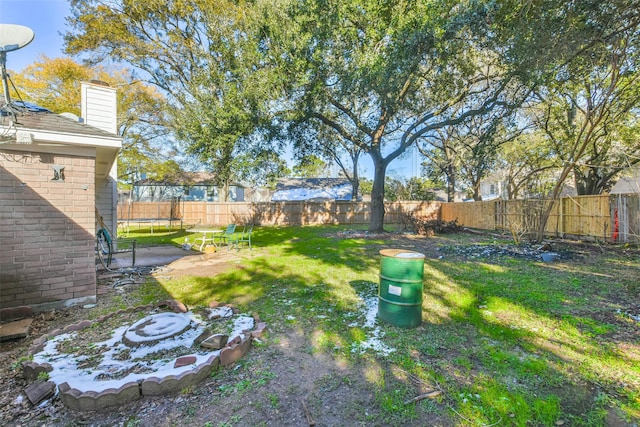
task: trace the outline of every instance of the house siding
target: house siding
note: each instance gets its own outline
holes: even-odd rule
[[[95,159],[90,157],[38,153],[25,151],[0,150],[0,249],[0,317],[2,309],[26,305],[43,309],[66,305],[79,301],[96,301],[96,277],[94,247]],[[53,165],[64,167],[64,181],[53,181]]]
[[[114,171],[106,179],[96,177],[95,184],[95,189],[96,195],[95,202],[95,206],[98,212],[102,217],[102,218],[110,233],[114,234],[117,229],[116,206],[117,208],[117,195],[116,180],[112,175],[117,175],[114,168]],[[96,222],[96,232],[100,225]]]

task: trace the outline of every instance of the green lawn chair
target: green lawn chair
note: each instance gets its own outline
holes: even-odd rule
[[[236,225],[234,224],[229,224],[227,227],[219,237],[221,245],[222,244],[223,244],[227,245],[228,249],[230,249],[230,245],[234,243],[235,243],[234,235],[235,233]]]
[[[236,234],[236,238],[235,242],[236,248],[238,251],[241,243],[246,243],[250,249],[252,248],[251,243],[251,237],[254,225],[247,225],[249,226],[244,226],[242,232]]]

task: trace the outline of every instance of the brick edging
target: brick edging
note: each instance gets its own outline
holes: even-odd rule
[[[232,365],[242,358],[249,351],[253,338],[260,337],[266,327],[266,323],[261,322],[257,314],[253,312],[254,324],[254,329],[243,331],[244,338],[236,337],[221,349],[219,355],[213,355],[204,362],[195,366],[193,370],[186,371],[178,375],[171,374],[161,378],[152,372],[149,377],[140,380],[127,383],[116,389],[112,388],[97,392],[93,391],[83,392],[70,386],[65,382],[58,386],[59,395],[63,403],[69,408],[76,411],[93,411],[124,404],[141,398],[145,396],[157,396],[178,391],[195,385],[207,378],[220,366],[228,366]],[[80,330],[120,314],[151,309],[158,307],[167,307],[177,313],[184,313],[189,310],[184,304],[176,300],[167,300],[154,304],[141,305],[128,309],[121,309],[97,318],[92,321],[86,320],[55,330],[36,339],[30,349],[29,354],[32,355],[43,350],[45,343],[50,339],[61,334]],[[30,381],[34,381],[40,372],[49,372],[53,369],[49,363],[25,362],[23,366],[23,376]],[[208,307],[230,307],[235,315],[240,313],[233,305],[211,302]],[[176,361],[189,358],[189,355],[177,357]]]

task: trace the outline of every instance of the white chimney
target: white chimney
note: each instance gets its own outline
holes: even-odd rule
[[[117,104],[116,89],[109,87],[106,83],[94,81],[92,82],[81,82],[81,113],[84,123],[106,131],[117,135]]]

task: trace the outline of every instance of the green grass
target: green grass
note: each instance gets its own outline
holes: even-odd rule
[[[137,244],[143,246],[170,245],[181,246],[187,237],[193,239],[193,234],[175,227],[170,229],[164,226],[154,227],[154,231],[152,235],[149,227],[141,228],[133,226],[128,233],[118,230],[118,244],[119,248],[126,249],[130,248],[132,240],[136,240]]]
[[[349,326],[360,317],[358,308],[363,296],[377,295],[379,250],[398,244],[389,238],[338,238],[336,233],[349,227],[256,227],[253,238],[256,247],[239,268],[211,277],[189,277],[178,280],[158,279],[162,288],[144,287],[143,296],[147,301],[168,294],[192,306],[213,300],[230,302],[247,311],[259,313],[274,336],[291,328],[304,330],[310,354],[325,353],[361,372],[375,390],[375,410],[361,420],[364,424],[373,419],[401,426],[434,413],[449,419],[451,425],[584,425],[604,425],[608,407],[637,423],[640,418],[640,349],[637,332],[640,325],[624,314],[625,303],[638,300],[640,258],[606,253],[596,259],[577,259],[551,264],[514,258],[466,259],[459,256],[426,259],[422,326],[407,330],[384,325],[384,343],[397,350],[387,356],[351,351],[354,345],[366,339],[367,331],[358,326]],[[441,398],[408,405],[404,402],[418,394],[412,382],[392,374],[388,367],[395,366],[443,391]],[[129,234],[143,244],[182,244],[187,232],[157,232],[153,234]],[[470,244],[468,235],[428,238],[440,246]],[[378,370],[366,371],[365,366],[378,366]],[[277,398],[270,396],[272,406],[277,406]]]

